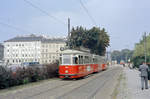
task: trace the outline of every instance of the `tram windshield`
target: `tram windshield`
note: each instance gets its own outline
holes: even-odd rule
[[[64,55],[63,56],[62,64],[71,64],[71,55],[66,55],[68,54]]]

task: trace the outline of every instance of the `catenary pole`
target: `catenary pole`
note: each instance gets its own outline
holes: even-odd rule
[[[68,35],[67,39],[68,43],[68,48],[70,48],[70,18],[68,18]]]
[[[147,49],[146,42],[147,44],[146,37],[146,31],[144,34],[144,48],[145,60],[145,64],[147,61]]]

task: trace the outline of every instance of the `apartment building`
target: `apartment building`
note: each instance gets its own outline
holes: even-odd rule
[[[42,45],[41,49],[42,47],[41,51],[42,49],[41,53],[42,57],[41,55],[42,59],[41,63],[44,64],[50,63],[54,62],[59,59],[60,48],[63,47],[67,46],[66,45],[65,40],[63,39],[58,38],[56,39],[52,38],[54,39],[47,39],[42,41]]]
[[[12,64],[21,64],[27,62],[39,62],[41,64],[47,64],[53,62],[57,59],[58,59],[58,52],[60,51],[60,47],[64,47],[66,45],[65,40],[66,39],[60,38],[47,38],[43,36],[30,35],[28,36],[21,36],[15,37],[4,42],[4,57],[5,63]]]

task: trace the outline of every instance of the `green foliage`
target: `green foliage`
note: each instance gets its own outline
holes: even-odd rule
[[[111,54],[112,61],[113,60],[117,60],[117,61],[119,64],[121,60],[122,61],[127,62],[129,58],[130,59],[131,59],[133,54],[133,51],[128,49],[124,49],[120,51],[114,50]]]
[[[18,67],[16,71],[13,71],[10,69],[0,66],[0,89],[8,88],[8,87],[24,84],[26,84],[30,82],[35,82],[41,80],[50,78],[55,77],[58,75],[58,63],[53,63],[55,64],[51,64],[45,65],[41,67],[34,66],[32,67],[24,68],[20,68]]]
[[[10,73],[7,69],[6,71],[6,67],[5,69],[4,67],[0,66],[0,89],[3,89],[9,87],[10,85],[9,86]]]
[[[139,56],[143,56],[144,54],[144,39],[141,39],[143,40],[139,40],[141,41],[135,45],[134,56],[133,54],[134,57]],[[147,52],[147,56],[150,56],[150,36],[149,34],[146,38],[147,44],[146,42],[147,50],[146,48]]]
[[[139,67],[139,65],[143,62],[145,57],[144,56],[144,39],[141,39],[143,40],[139,40],[141,41],[135,45],[134,52],[132,60],[134,64],[135,67]],[[150,36],[149,34],[146,38],[147,44],[146,42],[147,50],[146,48],[147,52],[146,55],[147,53],[147,63],[150,63]]]
[[[119,64],[121,60],[121,53],[120,55],[121,52],[116,50],[111,53],[111,58],[114,62],[116,60]]]
[[[75,28],[77,29],[73,28],[72,27],[71,35],[68,42],[67,43],[70,47],[71,49],[75,49],[80,47],[82,46],[86,48],[90,49],[91,53],[94,53],[100,55],[105,55],[106,47],[110,46],[109,45],[109,42],[110,40],[108,35],[104,28],[101,30],[100,28],[94,27],[88,30],[80,26],[80,27]]]
[[[134,65],[134,67],[137,67],[138,69],[139,65],[141,65],[145,59],[144,60],[144,56],[136,56],[138,57],[134,57],[132,60],[132,61]]]

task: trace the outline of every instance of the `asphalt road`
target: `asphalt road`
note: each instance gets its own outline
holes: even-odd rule
[[[111,99],[112,97],[113,92],[117,83],[119,77],[122,71],[122,68],[117,66],[116,67],[110,68],[105,71],[100,72],[95,74],[90,75],[87,77],[83,79],[75,80],[68,80],[54,79],[43,82],[33,85],[26,85],[26,86],[22,88],[5,91],[6,92],[0,91],[0,99]]]

